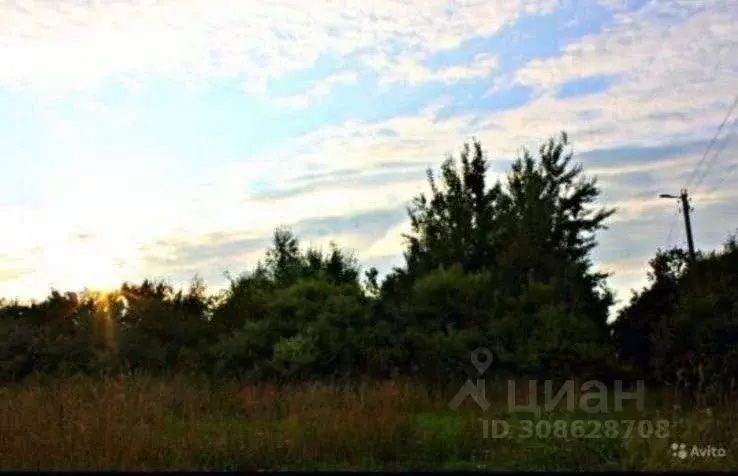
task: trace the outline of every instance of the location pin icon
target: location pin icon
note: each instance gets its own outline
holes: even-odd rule
[[[490,367],[494,360],[492,352],[486,348],[476,348],[471,354],[471,359],[472,363],[481,375]]]

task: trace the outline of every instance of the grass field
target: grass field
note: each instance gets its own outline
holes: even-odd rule
[[[221,470],[292,469],[389,469],[548,470],[723,469],[738,468],[738,417],[735,407],[682,413],[671,410],[662,395],[648,392],[646,415],[629,408],[618,414],[594,415],[557,410],[540,418],[547,420],[669,420],[673,426],[667,438],[641,438],[636,430],[626,438],[621,428],[619,434],[595,437],[526,437],[521,434],[505,438],[484,437],[483,420],[504,420],[517,429],[533,415],[508,412],[505,387],[487,392],[493,406],[483,412],[470,399],[456,411],[449,408],[449,395],[433,394],[420,385],[402,381],[357,384],[352,386],[304,385],[278,387],[268,384],[246,387],[233,383],[218,385],[176,378],[160,379],[132,377],[113,379],[73,379],[28,382],[0,389],[0,470],[47,469],[81,470],[92,469],[149,470],[204,469]],[[690,456],[682,460],[672,455],[672,442],[725,448],[724,457]]]

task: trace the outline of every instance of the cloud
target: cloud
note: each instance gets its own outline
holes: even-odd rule
[[[467,39],[494,34],[504,25],[523,15],[549,12],[557,2],[524,0],[416,2],[400,0],[383,0],[362,6],[340,6],[333,0],[321,0],[281,2],[274,0],[248,4],[234,0],[225,0],[214,4],[200,0],[185,0],[98,2],[29,2],[4,2],[0,7],[0,16],[5,19],[3,31],[0,35],[0,85],[46,94],[91,89],[112,78],[125,78],[132,86],[152,75],[175,77],[195,87],[216,77],[240,78],[246,90],[253,94],[266,93],[270,80],[286,73],[312,67],[322,54],[343,57],[373,53],[405,57],[421,60],[434,52],[456,48]]]
[[[344,189],[348,183],[354,186],[371,186],[379,184],[387,185],[417,179],[425,174],[426,167],[419,165],[389,162],[377,164],[372,170],[352,169],[332,169],[328,172],[310,173],[285,179],[278,183],[268,185],[261,190],[250,193],[251,198],[259,200],[275,200],[307,194],[311,193],[317,189]]]
[[[12,256],[5,254],[0,254],[0,282],[14,281],[28,274],[30,271],[21,260]]]
[[[623,84],[623,88],[634,92],[639,90],[668,89],[672,86],[694,87],[691,82],[697,80],[703,87],[706,83],[715,84],[715,80],[732,70],[730,52],[737,44],[732,23],[736,15],[730,1],[713,0],[704,2],[649,2],[636,12],[622,12],[615,15],[612,24],[601,33],[589,36],[566,46],[562,55],[554,58],[534,60],[515,74],[519,82],[545,88],[551,88],[566,81],[599,75],[625,75],[631,80]]]
[[[211,291],[220,289],[228,283],[224,273],[238,274],[251,269],[265,258],[265,252],[272,246],[273,230],[258,232],[251,231],[211,233],[198,235],[194,234],[157,241],[140,248],[141,260],[149,276],[160,276],[177,285],[184,285],[196,274],[208,273]],[[395,231],[404,228],[405,224],[396,225],[406,218],[404,207],[348,215],[331,218],[309,219],[291,223],[289,227],[299,240],[301,249],[314,248],[326,252],[332,242],[338,244],[342,250],[356,255],[362,268],[366,269],[376,263],[383,267],[383,272],[390,271],[386,263],[399,264],[396,256],[400,243],[395,240]]]
[[[406,207],[403,205],[392,208],[379,209],[361,213],[354,213],[336,217],[303,220],[293,225],[292,229],[298,236],[307,239],[335,236],[346,234],[356,234],[361,236],[362,241],[371,242],[384,235],[385,231],[398,223],[406,221],[407,216]]]
[[[459,138],[465,131],[472,116],[458,116],[438,121],[434,118],[446,102],[436,102],[417,114],[410,114],[376,122],[350,121],[311,132],[293,141],[289,146],[259,158],[260,164],[273,164],[271,170],[263,169],[258,172],[267,182],[271,179],[288,180],[317,170],[325,173],[344,168],[365,172],[382,168],[388,162],[401,162],[410,168],[424,167],[442,160],[444,153],[453,151],[448,146],[458,149]],[[241,164],[228,171],[227,176],[240,177],[253,172],[249,164]],[[291,171],[284,171],[278,165],[289,158]],[[393,131],[389,137],[385,131]]]
[[[600,122],[618,122],[617,134],[630,133],[631,140],[643,143],[666,143],[680,134],[682,140],[705,134],[705,125],[711,126],[734,92],[734,83],[738,70],[732,53],[738,46],[735,23],[738,15],[729,1],[709,1],[698,4],[691,2],[650,2],[635,13],[622,13],[615,15],[612,25],[600,34],[589,36],[568,45],[559,57],[532,61],[515,73],[516,82],[538,88],[544,96],[540,101],[559,112],[557,105],[565,103],[573,110],[608,108],[608,113],[601,116]],[[602,75],[617,76],[622,79],[604,94],[577,101],[553,101],[548,97],[560,85],[573,80]],[[654,121],[648,116],[654,113],[671,114],[671,121]]]
[[[497,59],[493,56],[486,54],[477,54],[471,64],[452,65],[433,70],[423,65],[419,61],[408,58],[392,61],[383,56],[371,59],[367,61],[382,74],[379,83],[379,87],[386,87],[399,82],[412,86],[427,82],[438,82],[449,84],[465,80],[486,78],[497,65]]]
[[[319,81],[315,82],[311,87],[309,87],[306,93],[284,97],[279,97],[275,99],[276,104],[291,109],[302,109],[308,106],[313,101],[329,94],[333,86],[343,84],[355,84],[358,78],[357,73],[348,71],[328,76]]]
[[[397,224],[387,230],[381,238],[375,241],[362,252],[362,257],[368,261],[380,259],[393,255],[399,255],[398,250],[404,249],[405,241],[401,235],[410,233],[411,229],[410,224],[406,221]]]

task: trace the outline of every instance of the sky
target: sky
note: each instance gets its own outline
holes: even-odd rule
[[[383,274],[402,263],[402,234],[410,229],[405,207],[414,196],[428,190],[425,172],[476,136],[490,156],[490,179],[502,178],[523,147],[532,150],[564,129],[570,136],[574,158],[602,187],[601,205],[618,208],[592,257],[598,269],[614,273],[608,282],[622,302],[647,283],[647,262],[659,247],[684,246],[685,236],[677,201],[657,198],[687,186],[692,198],[695,247],[701,250],[717,249],[738,226],[738,165],[735,112],[703,161],[704,155],[738,92],[738,11],[734,0],[299,0],[0,1],[0,297],[25,299],[42,298],[51,290],[104,289],[149,277],[184,286],[198,273],[214,291],[226,283],[225,270],[235,275],[252,268],[264,254],[276,226],[290,226],[304,245],[326,247],[331,240],[355,253],[363,267],[376,266]]]

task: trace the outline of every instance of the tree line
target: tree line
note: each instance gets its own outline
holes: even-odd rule
[[[106,293],[52,291],[45,300],[26,304],[0,300],[0,378],[6,382],[34,375],[109,374],[134,371],[160,375],[182,373],[249,380],[325,380],[406,376],[438,383],[476,375],[469,358],[472,349],[489,347],[497,356],[493,372],[549,378],[604,378],[630,376],[668,382],[684,352],[700,352],[715,370],[738,350],[738,245],[730,238],[724,250],[700,255],[689,267],[683,250],[659,250],[651,262],[650,286],[636,293],[612,325],[606,320],[615,298],[606,283],[607,275],[594,270],[590,252],[597,246],[596,235],[615,211],[596,205],[600,192],[596,179],[584,176],[582,165],[573,163],[566,133],[545,142],[534,154],[524,150],[503,179],[488,184],[488,159],[478,140],[465,145],[458,160],[450,156],[442,164],[438,176],[428,170],[429,193],[416,196],[408,210],[411,232],[405,235],[404,263],[379,281],[376,268],[363,270],[353,255],[333,244],[328,251],[303,247],[289,228],[276,229],[271,246],[253,271],[229,279],[231,284],[221,294],[209,295],[202,280],[195,278],[189,288],[177,290],[165,282],[145,280],[140,284],[124,283],[118,291]]]

